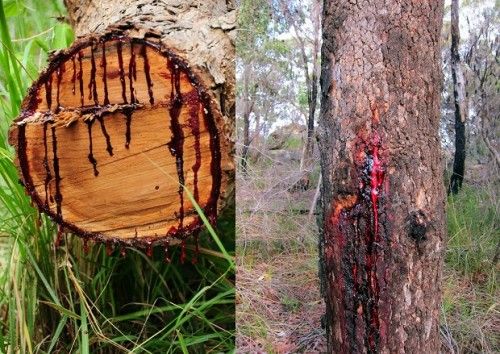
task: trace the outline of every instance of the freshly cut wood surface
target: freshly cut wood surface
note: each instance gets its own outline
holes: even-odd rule
[[[80,41],[67,51],[56,54],[47,70],[34,85],[24,103],[21,115],[11,130],[11,142],[16,148],[23,182],[37,205],[64,227],[78,234],[103,240],[119,240],[127,243],[168,241],[172,237],[182,238],[200,226],[201,222],[181,184],[185,185],[212,221],[216,218],[219,196],[226,180],[222,176],[221,149],[226,149],[228,145],[218,125],[217,112],[199,81],[181,58],[148,41],[120,36],[108,36],[97,40]]]

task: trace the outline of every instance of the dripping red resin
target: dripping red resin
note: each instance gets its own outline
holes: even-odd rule
[[[107,69],[106,50],[105,43],[103,40],[102,45],[102,49],[101,66],[103,70],[102,80],[104,87],[104,96],[105,94],[104,101],[104,105],[108,105],[110,103],[108,95],[107,74]]]
[[[379,339],[377,338],[380,334],[380,323],[378,307],[380,292],[377,276],[378,246],[380,242],[379,221],[379,211],[380,195],[382,192],[385,175],[385,170],[379,154],[381,145],[380,138],[378,132],[374,131],[370,140],[366,161],[366,166],[364,170],[365,175],[362,179],[366,185],[361,187],[368,188],[371,207],[371,217],[372,221],[371,226],[365,237],[365,241],[367,244],[366,264],[365,269],[368,276],[368,295],[373,299],[373,303],[368,306],[370,311],[368,344],[370,351],[375,351],[378,346]]]
[[[199,96],[196,90],[192,90],[190,93],[186,94],[184,99],[189,107],[189,125],[191,129],[192,134],[195,139],[194,143],[195,157],[195,162],[192,166],[192,170],[194,174],[193,179],[194,191],[193,193],[195,201],[198,202],[199,200],[198,177],[198,173],[201,166],[200,134],[200,125],[199,118],[198,114],[200,101],[199,100]]]
[[[184,135],[179,117],[181,106],[186,105],[188,109],[188,125],[194,138],[195,161],[192,166],[194,187],[194,198],[197,202],[199,198],[198,183],[198,173],[201,166],[200,135],[201,131],[199,114],[201,107],[204,124],[210,135],[209,141],[211,154],[210,168],[212,176],[212,188],[208,202],[204,210],[211,222],[215,222],[217,213],[217,205],[222,177],[220,143],[216,124],[210,108],[210,100],[196,78],[189,73],[186,65],[174,55],[168,54],[168,65],[172,82],[171,103],[170,109],[172,138],[168,145],[171,154],[175,156],[179,182],[184,183],[183,141]],[[43,202],[34,187],[29,171],[26,153],[25,125],[21,125],[18,132],[20,165],[26,189],[42,210],[60,223],[56,240],[56,246],[61,243],[64,230],[76,232],[84,238],[84,249],[88,251],[88,239],[94,239],[106,243],[106,252],[111,255],[114,247],[102,235],[86,232],[63,219],[61,204],[63,199],[60,187],[61,176],[59,172],[59,163],[56,127],[51,120],[43,123],[44,156],[42,164],[46,174],[44,182],[45,198]],[[107,75],[106,44],[105,41],[90,44],[90,75],[88,85],[84,85],[83,68],[84,48],[83,44],[65,54],[62,61],[57,61],[54,65],[58,65],[62,62],[71,62],[71,91],[73,95],[79,94],[82,111],[94,112],[100,106],[99,97],[105,106],[109,104]],[[140,42],[140,51],[134,48],[135,41],[130,41],[130,63],[123,63],[122,43],[129,40],[120,37],[113,37],[116,41],[121,89],[121,94],[124,104],[128,104],[126,88],[126,74],[130,85],[130,106],[121,108],[126,120],[125,145],[128,149],[131,141],[131,128],[132,114],[138,102],[133,82],[137,80],[136,55],[140,55],[143,60],[145,77],[151,105],[155,102],[146,42]],[[39,87],[44,84],[48,110],[57,113],[60,109],[60,86],[65,73],[64,66],[58,67],[53,66],[35,85]],[[172,227],[177,238],[182,238],[180,258],[183,263],[186,257],[185,237],[194,232],[195,244],[195,254],[199,254],[198,233],[202,221],[198,220],[189,225],[183,225],[184,213],[184,199],[181,188],[179,188],[180,208],[179,212],[180,223],[178,228]],[[94,156],[93,132],[92,128],[97,119],[106,142],[106,149],[109,155],[113,157],[113,146],[105,125],[104,112],[85,122],[89,142],[88,159],[93,168],[94,175],[98,177],[97,162]],[[190,93],[180,93],[180,76],[182,72],[192,81],[194,88]],[[97,92],[97,64],[102,68],[103,94]],[[25,113],[33,113],[41,101],[34,96],[30,100]],[[47,145],[50,131],[52,136],[52,156],[53,174],[50,169],[50,152]],[[165,259],[169,262],[168,249],[169,239],[157,243],[165,246]],[[55,193],[54,198],[50,195],[48,186],[51,181],[55,182]],[[53,80],[57,84],[56,99],[54,103],[52,94]],[[50,211],[49,200],[56,203],[56,212]],[[102,52],[100,63],[96,61],[95,53]],[[112,239],[122,246],[121,253],[125,252],[125,243]],[[85,106],[85,97],[95,106]],[[148,254],[152,253],[152,245],[145,250]],[[128,74],[123,67],[128,64]],[[152,44],[153,49],[159,49]]]
[[[380,136],[377,130],[373,129],[368,138],[364,138],[359,133],[356,148],[356,155],[361,157],[355,163],[355,179],[352,183],[357,186],[357,191],[350,197],[334,202],[330,218],[331,234],[337,249],[336,255],[341,258],[338,283],[342,285],[344,298],[340,300],[343,311],[340,321],[345,324],[346,328],[343,334],[343,342],[347,349],[358,350],[362,347],[366,348],[368,353],[374,353],[378,351],[383,334],[380,327],[379,308],[380,290],[377,275],[377,267],[379,263],[379,248],[383,242],[381,235],[381,219],[385,219],[384,197],[387,192],[385,180],[386,168],[384,152]],[[360,334],[364,332],[366,340],[359,344]]]
[[[126,86],[124,69],[123,58],[122,47],[122,43],[119,39],[117,42],[117,50],[119,66],[119,71],[120,81],[122,89],[122,95],[123,103],[127,105],[128,102],[126,94]]]
[[[91,57],[91,66],[90,81],[88,85],[88,92],[89,90],[88,99],[91,100],[93,98],[95,106],[99,106],[99,102],[98,97],[96,79],[96,65],[94,51],[95,51],[93,45],[90,47]]]
[[[172,138],[167,144],[169,150],[176,161],[176,167],[179,183],[178,193],[180,201],[179,218],[179,225],[178,229],[182,232],[184,219],[184,204],[183,187],[185,183],[184,176],[184,162],[183,151],[184,135],[182,127],[179,121],[179,117],[183,103],[183,100],[180,88],[180,74],[179,69],[173,62],[169,60],[169,67],[171,74],[171,92],[169,114],[171,120],[170,123],[170,127],[172,134]]]

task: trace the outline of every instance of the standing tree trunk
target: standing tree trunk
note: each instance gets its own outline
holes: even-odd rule
[[[298,12],[291,13],[289,6],[291,5],[286,1],[281,1],[281,8],[295,33],[294,39],[300,51],[300,63],[303,71],[307,96],[306,136],[301,158],[300,163],[300,167],[301,177],[290,190],[304,190],[309,188],[310,175],[314,150],[315,130],[315,121],[318,98],[318,91],[320,68],[319,56],[321,43],[320,39],[321,33],[321,24],[320,19],[322,6],[322,2],[318,0],[314,0],[311,5],[310,18],[312,25],[312,38],[308,38],[306,34],[302,33],[303,29],[298,26],[297,21]],[[307,52],[308,46],[308,42],[310,42],[310,53]]]
[[[245,68],[243,75],[243,96],[242,100],[243,106],[243,120],[244,124],[243,129],[243,144],[241,156],[241,169],[244,176],[247,172],[248,160],[248,155],[251,141],[250,140],[250,116],[253,110],[255,99],[254,95],[251,95],[249,86],[250,65]]]
[[[79,38],[70,48],[52,55],[49,65],[32,87],[23,105],[22,113],[11,130],[11,142],[16,148],[23,183],[38,206],[64,228],[86,238],[92,238],[105,242],[148,247],[184,238],[203,225],[183,185],[187,188],[212,222],[216,220],[217,214],[232,195],[234,171],[232,133],[234,125],[234,32],[236,21],[234,3],[221,0],[198,1],[94,0],[66,0],[70,20]]]
[[[307,61],[307,56],[305,52],[305,46],[302,40],[301,49],[303,57],[306,80],[308,108],[307,132],[307,136],[301,163],[301,171],[307,171],[307,178],[309,181],[309,170],[314,151],[314,142],[315,120],[318,97],[318,90],[320,70],[320,63],[319,59],[320,49],[321,24],[320,20],[321,12],[321,1],[314,1],[312,6],[311,17],[311,21],[313,25],[313,38],[311,58],[312,64],[312,72],[309,76]]]
[[[243,116],[244,125],[243,132],[243,144],[241,160],[241,166],[242,172],[245,176],[247,172],[248,159],[248,155],[250,143],[250,121],[249,114],[245,113]]]
[[[457,194],[462,187],[465,170],[466,144],[465,123],[467,119],[468,112],[467,105],[465,81],[462,68],[462,62],[460,58],[459,47],[460,42],[459,19],[459,0],[452,0],[451,7],[451,68],[453,84],[455,115],[455,153],[454,157],[453,170],[448,189],[448,193]]]
[[[323,183],[322,188],[320,226],[320,277],[327,310],[325,319],[329,353],[438,353],[440,345],[439,334],[439,316],[441,292],[441,273],[445,235],[444,208],[445,198],[438,131],[440,99],[440,36],[444,1],[371,0],[354,7],[349,0],[328,0],[324,2],[321,87],[322,101],[319,135]]]

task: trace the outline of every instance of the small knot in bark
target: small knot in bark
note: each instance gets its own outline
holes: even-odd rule
[[[418,244],[428,239],[426,235],[429,228],[429,221],[425,213],[421,210],[417,210],[410,213],[407,219],[407,230],[409,237],[415,241]]]

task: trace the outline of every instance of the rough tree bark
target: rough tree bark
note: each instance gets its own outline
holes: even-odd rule
[[[455,114],[455,152],[454,157],[453,170],[448,189],[448,193],[457,194],[462,187],[465,171],[466,147],[466,141],[465,126],[467,119],[468,112],[466,94],[466,85],[463,73],[461,60],[459,50],[460,39],[459,20],[459,0],[452,0],[451,7],[451,68],[453,85]]]
[[[319,131],[319,141],[323,182],[322,186],[320,226],[320,278],[327,309],[325,319],[329,353],[439,353],[439,317],[442,261],[445,234],[444,213],[445,197],[438,132],[441,76],[439,43],[444,1],[369,0],[365,1],[329,0],[324,2],[321,87],[322,101]]]
[[[182,184],[188,188],[211,221],[215,222],[218,213],[232,198],[234,173],[232,136],[235,110],[234,39],[236,20],[234,2],[219,0],[197,1],[157,0],[66,0],[69,17],[78,38],[71,48],[52,54],[48,67],[31,88],[23,104],[21,115],[11,129],[11,142],[16,148],[22,181],[35,203],[65,229],[84,237],[112,243],[151,247],[157,244],[167,244],[195,232],[202,224]]]

